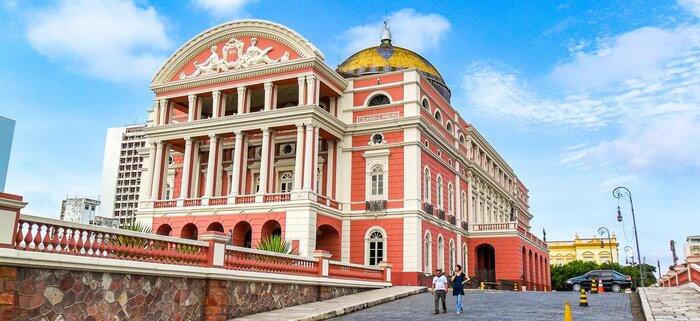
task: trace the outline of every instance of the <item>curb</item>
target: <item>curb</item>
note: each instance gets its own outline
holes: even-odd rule
[[[653,315],[651,308],[648,302],[648,299],[644,288],[638,288],[638,290],[642,307],[645,317],[647,321],[654,321],[656,320]]]
[[[290,320],[299,321],[309,321],[324,320],[339,316],[357,311],[392,301],[398,299],[417,294],[423,293],[428,291],[427,287],[420,288],[410,291],[373,300],[349,306],[339,308],[333,311],[322,312],[301,318]]]

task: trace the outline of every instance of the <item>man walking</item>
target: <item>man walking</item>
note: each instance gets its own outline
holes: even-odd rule
[[[435,309],[434,314],[438,314],[439,310],[438,301],[441,300],[442,304],[443,313],[447,313],[446,304],[446,293],[448,289],[448,282],[446,277],[442,273],[442,269],[437,269],[436,274],[433,279],[433,285],[431,290],[434,294],[434,307]]]

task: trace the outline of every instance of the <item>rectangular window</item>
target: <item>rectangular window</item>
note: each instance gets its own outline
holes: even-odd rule
[[[383,195],[383,175],[372,175],[372,195]]]

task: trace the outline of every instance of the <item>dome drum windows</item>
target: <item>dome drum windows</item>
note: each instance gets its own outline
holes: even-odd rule
[[[382,105],[386,105],[391,104],[391,101],[388,95],[384,93],[380,93],[372,96],[371,97],[366,104],[367,107],[377,106]]]

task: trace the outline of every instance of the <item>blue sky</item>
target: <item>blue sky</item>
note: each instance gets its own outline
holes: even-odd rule
[[[438,68],[453,91],[452,105],[492,143],[530,189],[533,232],[539,235],[544,227],[550,240],[594,235],[601,225],[617,233],[622,247],[633,243],[629,203],[612,198],[611,190],[618,185],[625,185],[633,192],[642,253],[650,263],[660,258],[664,267],[670,260],[669,239],[682,243],[687,235],[700,234],[697,210],[700,206],[700,81],[700,1],[457,1],[453,2],[373,1],[274,2],[233,0],[150,1],[144,0],[69,0],[63,1],[0,1],[0,114],[17,121],[6,191],[24,195],[29,204],[26,213],[58,217],[61,199],[68,195],[98,195],[106,128],[144,121],[153,96],[148,87],[152,74],[183,43],[206,29],[226,21],[247,17],[276,21],[296,30],[324,52],[328,64],[334,66],[357,50],[377,44],[385,14],[389,17],[395,44],[419,52]],[[620,204],[626,221],[617,224],[615,210]]]

